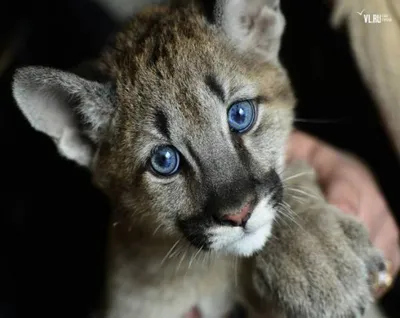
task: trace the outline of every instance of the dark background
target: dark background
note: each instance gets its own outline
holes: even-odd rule
[[[107,14],[88,0],[26,1],[2,0],[0,4],[0,53],[13,39],[19,39],[11,64],[0,76],[0,184],[0,314],[0,318],[23,317],[87,317],[90,307],[98,301],[102,286],[103,262],[102,258],[108,210],[105,198],[91,186],[89,174],[59,156],[51,140],[32,130],[16,108],[10,94],[10,81],[15,68],[24,65],[44,65],[67,69],[74,66],[82,60],[97,54],[116,24]],[[354,64],[345,30],[333,31],[329,25],[329,8],[319,0],[295,1],[283,0],[283,9],[288,21],[281,58],[288,69],[299,101],[298,108],[298,127],[344,149],[350,150],[365,160],[374,172],[393,211],[399,211],[400,203],[394,183],[400,176],[399,163],[382,127],[373,101]],[[400,296],[399,282],[383,301],[386,312],[392,317],[400,317],[400,305],[396,303]],[[327,120],[331,123],[304,122],[313,119]]]

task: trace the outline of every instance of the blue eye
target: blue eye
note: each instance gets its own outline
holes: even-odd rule
[[[180,157],[178,151],[174,148],[170,146],[161,146],[156,149],[153,154],[150,160],[151,168],[157,173],[163,176],[170,176],[174,174],[178,171],[180,162]]]
[[[252,126],[255,120],[256,115],[256,111],[253,102],[249,101],[240,101],[232,104],[228,110],[228,122],[230,127],[232,131],[239,133],[243,133],[249,130]]]

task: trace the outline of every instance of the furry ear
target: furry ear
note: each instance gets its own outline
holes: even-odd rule
[[[53,139],[60,153],[67,158],[74,161],[80,165],[88,167],[91,163],[95,147],[102,137],[102,133],[111,118],[113,111],[113,93],[110,85],[88,80],[74,74],[45,67],[24,67],[16,71],[13,83],[13,95],[20,109],[33,128],[47,135]]]
[[[280,0],[216,0],[214,8],[214,19],[216,24],[219,25],[228,37],[241,52],[254,53],[258,55],[263,60],[271,62],[277,62],[282,37],[286,23],[283,15],[280,9]]]

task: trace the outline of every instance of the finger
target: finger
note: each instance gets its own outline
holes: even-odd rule
[[[395,279],[398,275],[400,270],[400,248],[398,244],[396,247],[395,245],[393,252],[392,251],[393,257],[392,274]]]
[[[383,281],[382,287],[377,290],[377,298],[380,298],[386,294],[390,290],[392,282],[395,280],[399,272],[400,264],[400,251],[398,237],[399,235],[397,227],[390,215],[386,219],[386,221],[381,229],[380,234],[378,235],[373,243],[378,248],[384,253],[384,256],[388,262],[389,266],[383,274],[387,277],[387,282]]]
[[[393,242],[392,248],[389,252],[390,254],[388,255],[392,255],[392,264],[391,273],[393,276],[393,278],[396,278],[398,276],[400,269],[400,243],[398,235],[394,237]]]
[[[379,232],[372,241],[375,246],[383,251],[386,257],[390,259],[394,256],[389,254],[393,253],[398,246],[398,230],[396,225],[390,215],[386,215],[384,224],[380,228]]]
[[[390,291],[396,278],[398,274],[400,262],[400,250],[397,245],[396,251],[391,252],[393,262],[387,261],[386,265],[387,267],[383,269],[381,273],[376,277],[382,277],[375,283],[379,285],[375,287],[374,294],[374,299],[380,299]]]
[[[354,215],[358,215],[360,210],[360,197],[359,193],[355,189],[346,179],[338,179],[336,180],[332,180],[331,184],[325,188],[325,193],[327,200],[330,204],[334,205],[342,210],[343,212]]]
[[[390,223],[392,222],[392,218],[390,213],[385,202],[378,192],[372,191],[365,191],[361,199],[360,210],[358,216],[365,225],[369,230],[370,238],[372,242],[376,242],[384,234],[386,230],[390,230],[390,233],[395,233],[396,229]]]

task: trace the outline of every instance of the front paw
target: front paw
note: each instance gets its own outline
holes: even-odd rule
[[[261,310],[265,304],[272,305],[287,317],[300,318],[333,318],[362,317],[367,308],[373,299],[371,291],[371,276],[384,268],[383,258],[379,252],[371,246],[367,231],[358,221],[326,203],[322,198],[322,194],[313,192],[316,196],[310,197],[296,207],[296,214],[292,213],[289,218],[280,218],[274,228],[273,236],[262,251],[249,264],[248,271],[252,272],[251,287],[258,301],[251,304]]]

